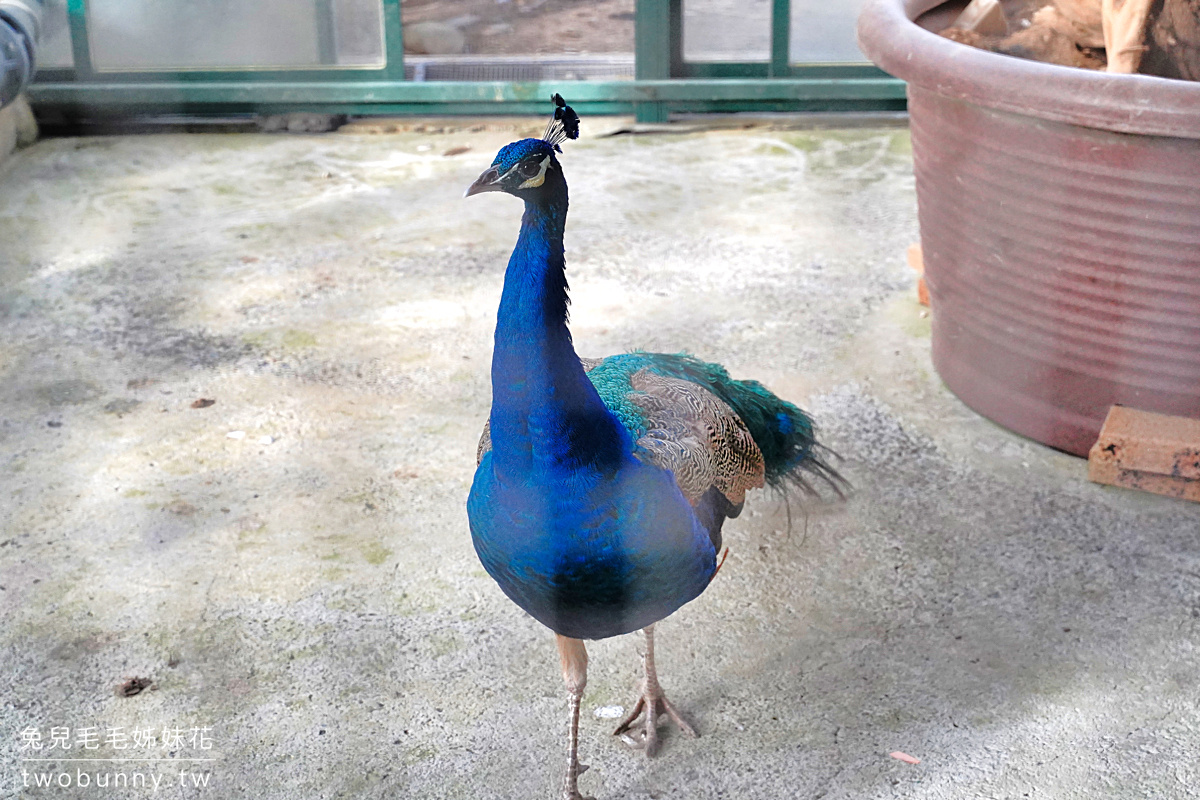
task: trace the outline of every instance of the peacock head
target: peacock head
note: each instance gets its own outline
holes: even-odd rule
[[[542,139],[528,138],[508,144],[499,151],[491,165],[465,192],[466,197],[485,192],[501,191],[532,201],[565,185],[562,170],[554,153],[562,151],[558,144],[566,139],[577,139],[579,134],[579,117],[558,93],[551,98],[557,107]]]

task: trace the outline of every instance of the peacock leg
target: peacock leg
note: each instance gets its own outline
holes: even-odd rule
[[[645,627],[646,647],[644,657],[645,677],[640,688],[640,695],[633,709],[614,731],[614,735],[621,735],[624,740],[635,746],[644,748],[647,756],[654,756],[659,747],[657,729],[659,718],[665,714],[686,736],[694,739],[697,735],[695,731],[678,713],[666,697],[658,681],[654,660],[654,634],[653,625]],[[645,719],[639,732],[633,736],[625,736],[626,732],[633,731],[634,723],[644,711]]]
[[[581,795],[578,789],[578,777],[587,769],[587,765],[580,765],[578,759],[578,731],[581,701],[586,684],[587,662],[587,654],[583,641],[562,636],[556,634],[556,640],[561,662],[564,680],[568,693],[570,718],[569,731],[568,762],[563,791],[563,800],[592,800]]]

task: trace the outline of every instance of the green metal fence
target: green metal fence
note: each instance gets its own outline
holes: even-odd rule
[[[429,81],[406,80],[400,0],[382,0],[383,57],[379,65],[269,69],[97,70],[91,53],[88,0],[67,0],[74,67],[40,71],[29,92],[36,106],[75,115],[283,113],[294,111],[351,114],[543,114],[547,97],[556,90],[565,93],[582,114],[635,114],[639,122],[664,122],[672,112],[904,110],[904,84],[868,64],[794,64],[789,62],[790,0],[771,0],[771,60],[758,62],[696,62],[683,60],[683,0],[637,0],[635,16],[634,80],[513,82]],[[329,0],[317,0],[318,32],[330,30],[319,21],[330,7]],[[326,34],[321,35],[322,62],[328,65],[330,45]]]

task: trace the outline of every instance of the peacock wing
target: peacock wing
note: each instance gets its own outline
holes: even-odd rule
[[[671,472],[685,497],[695,506],[715,488],[727,501],[728,516],[735,516],[744,501],[746,490],[764,486],[764,462],[762,454],[746,424],[726,402],[704,386],[683,378],[660,374],[650,368],[642,368],[630,376],[630,392],[626,399],[641,411],[643,434],[637,438],[637,444],[646,460]]]
[[[649,365],[633,371],[628,367],[639,365],[629,356],[616,356],[609,359],[579,359],[588,374],[603,364],[610,367],[599,380],[601,393],[608,405],[627,426],[636,441],[640,457],[672,473],[685,497],[695,506],[714,488],[725,498],[730,517],[735,515],[743,503],[746,491],[764,486],[764,458],[747,425],[727,403],[706,387],[688,379],[661,374]],[[484,426],[477,448],[477,465],[492,447],[489,420]]]
[[[477,466],[481,463],[483,458],[492,448],[490,433],[490,417],[485,423],[481,436],[477,446]]]

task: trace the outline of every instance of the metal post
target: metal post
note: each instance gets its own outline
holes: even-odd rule
[[[404,45],[402,23],[401,0],[382,0],[385,42],[385,62],[384,77],[390,81],[403,81],[405,73],[404,68]]]
[[[91,58],[87,24],[87,0],[67,0],[67,8],[72,47],[74,66],[74,72],[76,80],[87,80],[94,77],[95,71]]]
[[[683,21],[682,0],[668,0],[669,6],[669,70],[668,77],[673,78],[682,77],[683,67]]]
[[[635,75],[638,80],[662,80],[670,78],[672,49],[671,44],[671,16],[672,6],[680,6],[679,0],[637,0],[635,11]],[[635,103],[635,118],[638,123],[660,123],[668,121],[668,111],[665,103],[651,99]]]
[[[771,58],[767,77],[776,78],[789,76],[790,71],[790,35],[791,23],[790,0],[773,0],[771,15]]]

